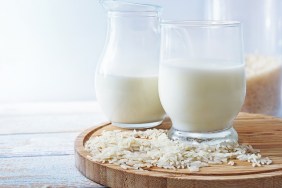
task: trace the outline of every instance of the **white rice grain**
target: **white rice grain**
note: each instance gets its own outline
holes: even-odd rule
[[[215,146],[211,146],[206,144],[189,144],[177,141],[170,140],[167,135],[167,130],[157,129],[149,129],[145,131],[122,131],[118,130],[110,131],[103,131],[101,135],[89,139],[85,144],[85,149],[92,155],[87,157],[94,161],[105,163],[109,163],[121,166],[124,169],[135,169],[144,170],[154,166],[167,169],[187,169],[192,172],[199,171],[201,167],[209,166],[211,164],[221,164],[234,165],[235,163],[232,159],[247,161],[254,167],[268,165],[269,165],[273,162],[267,157],[262,157],[258,150],[249,145],[240,145],[237,143],[227,143],[225,142]]]

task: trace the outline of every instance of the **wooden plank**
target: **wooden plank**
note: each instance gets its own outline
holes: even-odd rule
[[[98,123],[105,122],[106,118],[100,113],[83,113],[79,114],[47,114],[39,115],[41,114],[31,115],[0,115],[0,135],[6,134],[29,133],[35,133],[58,132],[74,132],[81,131]]]
[[[96,101],[86,101],[82,102],[59,102],[37,103],[0,104],[0,134],[32,133],[55,132],[68,132],[81,131],[98,123],[106,121],[106,118],[103,114]]]
[[[61,103],[31,104],[1,105],[0,112],[0,187],[79,187],[103,187],[91,181],[80,174],[74,165],[73,148],[74,140],[78,133],[86,128],[94,125],[98,122],[104,122],[105,118],[97,107],[97,103]]]
[[[100,185],[89,180],[80,174],[78,170],[75,168],[73,155],[66,156],[53,156],[31,157],[25,157],[3,158],[0,159],[0,187],[26,187],[95,187],[104,187]]]
[[[0,108],[0,115],[33,115],[52,114],[69,114],[90,113],[94,113],[101,112],[101,110],[98,105],[97,101],[72,101],[70,102],[43,102],[21,103],[1,103]]]
[[[25,156],[30,156],[53,155],[69,155],[74,153],[74,143],[75,139],[80,132],[75,132],[73,133],[65,133],[33,134],[26,134],[4,135],[0,135],[0,158],[14,157]]]

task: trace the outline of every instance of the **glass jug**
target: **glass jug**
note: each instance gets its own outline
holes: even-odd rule
[[[113,125],[126,128],[147,128],[159,125],[163,120],[165,113],[161,105],[158,92],[158,75],[159,59],[160,37],[160,20],[159,15],[161,7],[150,5],[129,3],[120,1],[105,0],[100,2],[106,10],[108,14],[108,27],[107,38],[105,48],[99,63],[95,78],[95,83],[97,100],[105,114]]]

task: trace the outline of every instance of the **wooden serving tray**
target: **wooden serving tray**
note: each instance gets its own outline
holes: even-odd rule
[[[256,114],[240,113],[235,121],[234,126],[239,135],[239,142],[250,144],[256,149],[260,149],[262,155],[270,157],[273,161],[272,165],[261,167],[252,167],[249,163],[245,162],[235,161],[237,166],[219,165],[213,165],[201,168],[199,172],[190,172],[186,169],[176,170],[171,170],[154,167],[150,171],[130,170],[125,170],[116,165],[110,164],[104,164],[92,161],[87,158],[89,154],[84,148],[84,143],[91,137],[99,135],[102,130],[110,130],[121,129],[107,123],[86,130],[78,136],[75,142],[75,160],[76,166],[81,173],[89,179],[101,184],[111,187],[132,187],[136,188],[140,187],[165,188],[165,187],[172,188],[174,187],[179,188],[185,187],[198,188],[226,188],[249,188],[253,187],[258,188],[282,188],[282,119]],[[167,119],[162,124],[155,128],[162,129],[167,129],[171,126],[171,122]]]

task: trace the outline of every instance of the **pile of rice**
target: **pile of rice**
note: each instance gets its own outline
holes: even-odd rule
[[[272,115],[276,115],[279,111],[280,106],[281,88],[281,80],[282,74],[281,59],[272,56],[254,55],[248,55],[245,60],[246,64],[246,73],[247,87],[245,101],[241,111],[253,113],[258,113]]]
[[[157,129],[149,129],[145,131],[122,131],[118,130],[110,131],[103,131],[101,135],[90,139],[85,144],[85,149],[91,153],[91,156],[87,156],[90,160],[118,165],[125,169],[134,169],[145,170],[151,167],[158,167],[168,169],[189,169],[190,172],[197,171],[202,167],[208,166],[211,164],[220,164],[237,165],[233,160],[248,161],[253,167],[267,165],[271,164],[273,162],[267,157],[262,157],[258,150],[249,145],[240,145],[237,143],[222,143],[218,145],[211,146],[206,144],[197,144],[189,145],[189,144],[177,141],[173,141],[168,138],[167,130]]]

